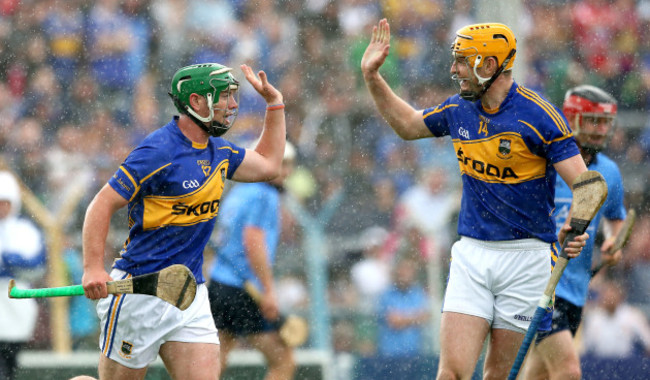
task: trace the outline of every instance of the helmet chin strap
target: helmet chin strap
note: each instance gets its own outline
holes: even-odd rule
[[[516,52],[516,50],[512,49],[502,64],[493,75],[489,78],[483,77],[478,74],[477,70],[482,60],[481,54],[476,57],[473,69],[473,72],[476,77],[481,88],[478,92],[470,91],[461,91],[459,95],[462,98],[469,101],[474,102],[480,99],[490,87],[497,78],[504,70]]]
[[[206,94],[206,98],[210,112],[207,117],[202,117],[188,105],[184,107],[189,117],[201,128],[208,133],[211,137],[219,137],[224,134],[229,130],[228,126],[222,123],[213,120],[214,114],[212,93]],[[211,123],[207,127],[205,123]]]

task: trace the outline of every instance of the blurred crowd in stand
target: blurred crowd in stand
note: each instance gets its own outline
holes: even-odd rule
[[[432,337],[447,269],[450,244],[455,240],[455,217],[459,201],[458,165],[449,139],[402,142],[376,113],[361,79],[359,64],[373,25],[384,16],[391,22],[391,53],[382,73],[401,96],[420,108],[434,105],[457,91],[449,77],[449,45],[457,28],[477,21],[478,0],[97,0],[0,0],[0,155],[50,211],[56,212],[79,188],[84,190],[75,216],[65,226],[68,255],[79,255],[81,221],[90,197],[107,181],[133,146],[149,133],[170,120],[175,111],[167,94],[171,76],[179,67],[200,62],[217,62],[233,67],[236,78],[244,79],[238,68],[242,62],[264,70],[285,96],[288,137],[298,148],[297,168],[288,182],[289,193],[308,211],[316,216],[335,195],[342,198],[326,227],[330,302],[334,350],[367,356],[382,351],[382,334],[386,334],[386,316],[377,312],[394,290],[397,262],[409,262],[416,283],[427,296],[430,313],[417,320],[425,336]],[[525,63],[524,75],[514,80],[541,93],[559,106],[567,89],[583,82],[600,86],[620,101],[619,123],[606,152],[621,166],[626,188],[626,204],[639,212],[637,227],[621,264],[603,275],[620,280],[630,302],[650,317],[650,123],[645,125],[650,107],[650,40],[645,36],[650,28],[650,0],[523,0],[524,11],[514,28],[520,43],[517,59]],[[282,243],[278,250],[278,293],[283,307],[306,310],[310,282],[304,270],[303,234],[296,216],[285,209]],[[228,138],[243,145],[259,134],[260,125],[255,124],[265,107],[252,88],[242,80],[239,117]],[[126,214],[117,214],[107,261],[120,250],[127,227]],[[34,347],[49,347],[49,332],[43,328],[34,339]],[[71,278],[78,282],[79,258],[67,258]],[[423,354],[435,349],[431,343],[422,345]]]

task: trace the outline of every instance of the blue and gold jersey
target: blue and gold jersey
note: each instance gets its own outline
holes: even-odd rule
[[[465,101],[457,95],[451,97],[436,107],[425,109],[423,113],[424,122],[435,137],[451,135],[462,178],[463,189],[458,231],[460,235],[488,241],[535,238],[551,243],[556,240],[555,227],[551,216],[554,205],[554,193],[556,174],[553,164],[580,154],[564,116],[558,109],[536,93],[514,83],[502,104],[495,110],[485,110],[479,102]]]
[[[200,284],[205,281],[202,274],[203,252],[214,227],[226,179],[230,179],[244,158],[245,150],[221,138],[210,138],[207,144],[193,143],[180,132],[176,116],[171,122],[149,135],[128,157],[109,181],[110,186],[129,201],[128,210],[129,236],[121,253],[121,259],[116,261],[115,267],[134,275],[138,275],[158,271],[173,264],[184,264],[191,270]]]

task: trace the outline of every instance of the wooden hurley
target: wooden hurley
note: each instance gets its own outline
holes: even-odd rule
[[[635,223],[636,217],[636,213],[634,209],[628,210],[626,218],[623,225],[619,231],[612,246],[607,253],[612,254],[625,247],[631,235],[632,230]],[[605,265],[602,261],[591,272],[591,277],[595,276]]]
[[[572,200],[570,225],[572,228],[565,237],[561,251],[550,277],[543,295],[539,302],[509,375],[508,380],[515,380],[531,344],[537,332],[538,326],[546,312],[546,308],[550,305],[557,285],[569,260],[566,250],[567,244],[576,237],[584,233],[606,199],[608,191],[606,182],[602,175],[595,171],[585,171],[574,180],[572,187],[573,196]]]
[[[125,279],[107,282],[107,289],[109,294],[141,294],[155,296],[175,306],[181,310],[187,309],[195,299],[197,284],[192,272],[185,265],[175,264],[158,272],[136,276]],[[35,289],[20,289],[15,287],[15,281],[11,279],[8,290],[9,298],[36,298],[85,295],[82,285]]]

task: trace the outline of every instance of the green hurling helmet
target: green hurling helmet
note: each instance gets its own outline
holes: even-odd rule
[[[189,116],[202,128],[212,136],[220,136],[227,132],[234,123],[239,109],[230,105],[233,98],[236,105],[239,99],[237,99],[239,83],[230,72],[231,68],[215,63],[204,63],[187,66],[178,70],[172,78],[170,95],[178,111]],[[206,98],[210,112],[209,116],[203,118],[190,107],[190,96],[195,93]],[[228,91],[228,101],[225,108],[216,109],[225,112],[225,122],[214,121],[214,104],[218,103],[223,91]]]

